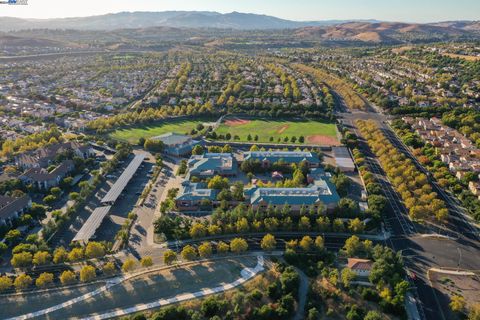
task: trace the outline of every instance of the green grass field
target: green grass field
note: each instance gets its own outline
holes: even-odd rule
[[[170,120],[152,125],[141,126],[137,127],[117,130],[110,134],[110,137],[114,139],[125,141],[132,143],[137,143],[140,137],[142,137],[146,139],[166,133],[171,132],[175,132],[180,134],[184,134],[191,131],[193,129],[200,123],[209,122],[204,119],[202,120]]]
[[[252,120],[232,119],[224,122],[216,131],[217,135],[225,135],[229,133],[234,137],[235,135],[239,136],[240,140],[246,142],[249,134],[253,137],[258,134],[258,142],[270,142],[270,138],[273,137],[273,142],[277,143],[279,137],[283,143],[284,137],[297,137],[304,136],[306,143],[330,145],[334,145],[338,144],[336,125],[331,123],[327,123],[308,120],[303,121],[269,120]]]

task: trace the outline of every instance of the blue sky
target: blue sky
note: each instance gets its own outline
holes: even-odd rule
[[[28,0],[28,6],[18,6],[0,5],[0,16],[11,16],[29,18],[45,18],[83,16],[103,14],[124,11],[154,11],[177,10],[196,10],[217,11],[222,13],[236,11],[266,14],[293,20],[360,19],[375,19],[393,21],[420,22],[428,22],[450,20],[480,20],[480,0],[127,0]]]

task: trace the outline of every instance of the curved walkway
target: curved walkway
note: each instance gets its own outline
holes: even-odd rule
[[[264,259],[262,255],[257,255],[257,265],[253,268],[246,268],[242,269],[240,278],[231,283],[209,289],[204,289],[194,293],[186,293],[167,299],[162,299],[145,304],[140,304],[124,309],[114,310],[110,312],[85,318],[86,319],[106,319],[116,317],[163,306],[170,304],[188,300],[226,291],[238,286],[249,280],[264,270]],[[110,280],[103,286],[95,290],[65,302],[45,309],[6,319],[7,320],[18,320],[29,319],[48,314],[65,308],[98,295],[123,282],[137,276],[137,274],[130,275],[117,277]]]

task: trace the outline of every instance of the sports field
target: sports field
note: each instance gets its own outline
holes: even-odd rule
[[[258,134],[258,142],[271,142],[278,143],[279,137],[282,143],[284,143],[285,136],[289,138],[289,144],[291,138],[295,136],[297,138],[296,142],[298,143],[298,138],[302,135],[305,139],[304,143],[308,144],[331,145],[336,145],[340,144],[337,138],[336,124],[308,120],[302,121],[272,120],[251,120],[237,118],[226,120],[216,131],[217,135],[225,135],[229,132],[233,138],[236,134],[240,139],[235,141],[248,142],[248,134],[253,138]],[[256,142],[252,138],[251,142]],[[273,136],[273,141],[270,140]]]
[[[187,120],[170,120],[152,125],[140,126],[132,128],[123,129],[117,130],[109,135],[114,139],[130,142],[136,144],[141,137],[146,139],[166,133],[171,132],[182,134],[189,133],[193,129],[195,129],[198,124],[207,122],[204,120]]]

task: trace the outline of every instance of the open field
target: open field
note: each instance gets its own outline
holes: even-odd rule
[[[182,134],[188,133],[198,125],[198,124],[206,122],[204,119],[195,120],[187,119],[189,120],[183,119],[179,120],[171,119],[169,120],[160,122],[156,124],[146,125],[130,128],[117,130],[110,134],[111,137],[118,140],[127,141],[131,143],[137,143],[140,137],[144,137],[145,139],[149,138],[170,132],[174,132]]]
[[[240,139],[236,141],[248,142],[247,138],[249,134],[254,138],[258,134],[258,142],[273,142],[277,143],[279,138],[283,142],[285,137],[297,137],[297,143],[300,136],[305,136],[305,143],[327,145],[334,145],[338,144],[336,125],[331,123],[320,122],[308,120],[302,121],[270,120],[248,120],[239,118],[226,120],[216,131],[217,135],[225,135],[229,132],[233,137],[237,135]],[[269,140],[273,136],[273,141]]]
[[[478,56],[473,56],[457,54],[449,53],[444,53],[443,55],[453,58],[457,58],[462,59],[469,61],[480,61],[480,57]]]

